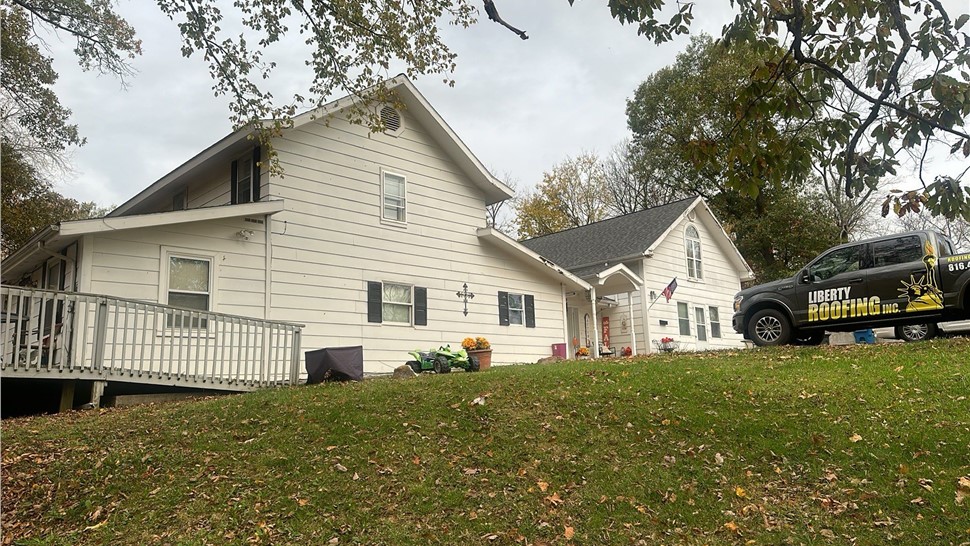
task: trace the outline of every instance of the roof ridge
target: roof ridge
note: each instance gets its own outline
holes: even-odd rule
[[[524,240],[520,242],[532,241],[536,241],[544,238],[553,236],[596,225],[601,225],[607,222],[621,219],[677,204],[687,200],[694,201],[701,195],[695,195],[660,205],[658,205],[637,211],[596,221],[580,226],[575,226],[559,231]]]

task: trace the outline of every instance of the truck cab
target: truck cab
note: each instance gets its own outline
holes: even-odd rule
[[[894,326],[970,318],[967,286],[970,282],[970,254],[957,254],[948,238],[934,231],[916,231],[843,244],[823,252],[791,278],[752,287],[739,292],[735,299],[734,330],[758,345],[778,345],[790,343],[814,344],[822,341],[825,331],[848,331],[877,326]]]

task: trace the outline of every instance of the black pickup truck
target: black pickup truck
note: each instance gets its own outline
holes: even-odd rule
[[[821,254],[793,277],[744,289],[735,296],[733,326],[736,331],[759,346],[820,343],[826,331],[849,331],[873,327],[926,324],[932,327],[936,322],[970,319],[970,253],[956,254],[950,240],[941,234],[931,231],[917,231],[849,243],[834,247]]]

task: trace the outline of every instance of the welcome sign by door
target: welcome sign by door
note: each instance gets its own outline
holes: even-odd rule
[[[610,317],[604,316],[602,319],[602,336],[603,346],[606,351],[611,346],[610,341]]]

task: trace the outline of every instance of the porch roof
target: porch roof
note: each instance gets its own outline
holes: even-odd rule
[[[284,200],[271,200],[261,202],[136,215],[120,217],[109,217],[63,222],[50,226],[38,232],[19,250],[7,258],[0,264],[4,284],[15,284],[17,280],[34,269],[52,256],[60,256],[57,252],[86,235],[101,232],[154,227],[236,217],[270,215],[284,210]]]

